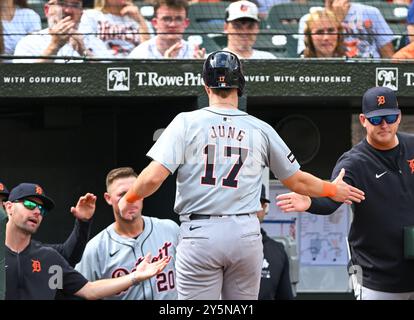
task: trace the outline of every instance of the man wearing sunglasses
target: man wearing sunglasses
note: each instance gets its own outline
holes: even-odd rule
[[[169,262],[170,258],[154,259],[152,264],[150,254],[146,255],[134,272],[122,277],[90,282],[70,266],[64,258],[55,250],[31,239],[32,235],[35,234],[47,212],[52,210],[54,206],[53,200],[48,197],[41,186],[35,184],[23,183],[11,190],[8,200],[5,205],[9,220],[6,227],[6,299],[21,300],[48,300],[55,299],[58,292],[68,295],[75,295],[87,299],[100,299],[123,291],[136,284],[161,272]]]
[[[45,244],[43,245],[52,247],[60,253],[67,261],[73,267],[81,260],[84,249],[89,239],[92,219],[95,211],[96,196],[92,194],[88,193],[80,197],[76,206],[71,208],[71,212],[76,219],[73,230],[65,242],[61,244]],[[0,182],[0,199],[1,205],[0,209],[4,209],[4,205],[9,197],[9,192],[4,183]],[[26,207],[34,206],[36,204],[30,203],[27,199]],[[7,221],[7,215],[6,215],[3,229],[0,229],[0,233],[5,230],[5,224]],[[45,216],[47,213],[47,209],[41,208]]]
[[[360,123],[366,130],[367,134],[366,138],[340,157],[331,175],[335,177],[341,168],[345,168],[344,181],[365,191],[366,198],[364,202],[354,204],[353,210],[354,216],[349,233],[349,242],[352,270],[362,270],[362,274],[353,275],[352,280],[361,279],[354,283],[354,292],[357,299],[366,300],[377,300],[414,299],[414,254],[406,251],[413,245],[404,239],[404,231],[413,234],[414,216],[413,212],[414,202],[414,135],[397,132],[401,119],[401,114],[395,93],[391,89],[383,87],[375,87],[366,91],[362,100],[362,112],[359,116]],[[325,199],[311,198],[292,193],[277,196],[279,207],[286,212],[296,212],[307,211],[311,213],[325,215],[333,213],[341,204]]]
[[[61,244],[43,244],[46,246],[50,246],[59,252],[66,260],[69,264],[73,267],[80,261],[84,250],[89,238],[92,218],[94,214],[96,198],[93,194],[87,194],[81,197],[80,197],[76,207],[71,208],[71,211],[76,219],[73,230],[65,242]],[[7,220],[7,215],[4,210],[4,203],[8,200],[9,192],[5,184],[0,181],[0,264],[0,300],[3,300],[5,296],[5,271],[4,254],[5,232]],[[37,204],[29,200],[25,200],[23,203],[26,207],[35,209]],[[43,214],[46,214],[46,210],[42,207]]]

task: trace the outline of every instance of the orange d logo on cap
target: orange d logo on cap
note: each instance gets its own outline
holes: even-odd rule
[[[386,103],[385,96],[377,96],[377,100],[378,106],[380,106]]]
[[[36,185],[35,192],[36,194],[41,195],[43,194],[43,189],[38,185]]]
[[[1,182],[0,184],[0,191],[4,191],[5,188],[3,184]]]

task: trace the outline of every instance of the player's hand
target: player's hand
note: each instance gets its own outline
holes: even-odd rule
[[[350,185],[343,181],[343,178],[345,174],[345,169],[342,168],[339,174],[336,178],[332,183],[336,185],[337,189],[336,195],[330,198],[338,202],[343,202],[347,204],[351,204],[354,202],[359,203],[363,200],[365,199],[363,191],[357,188]]]
[[[183,45],[180,39],[179,41],[166,50],[164,54],[164,58],[173,58],[177,56]]]
[[[194,46],[193,58],[196,59],[203,59],[205,58],[206,50],[205,48],[201,48],[197,45]]]
[[[171,259],[171,256],[162,258],[162,259],[155,261],[151,263],[151,255],[149,252],[144,258],[144,260],[136,267],[135,276],[135,280],[138,282],[148,279],[157,274],[158,274],[167,266]]]
[[[85,195],[80,197],[76,206],[77,207],[71,207],[71,212],[74,216],[76,218],[82,221],[86,221],[90,220],[93,216],[95,212],[96,206],[96,201],[97,197],[94,194],[90,193],[85,194]]]
[[[289,193],[287,193],[278,195],[276,198],[277,201],[276,204],[282,211],[286,213],[295,212],[303,212],[308,210],[311,204],[311,198],[308,196],[303,195],[293,192]]]

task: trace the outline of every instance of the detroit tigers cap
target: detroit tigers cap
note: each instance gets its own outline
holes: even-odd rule
[[[231,21],[244,18],[251,19],[258,21],[260,21],[260,20],[258,16],[258,7],[252,2],[243,0],[241,1],[232,2],[227,8],[226,11],[226,21]]]
[[[397,98],[394,91],[386,87],[374,87],[367,90],[363,96],[362,103],[362,111],[364,115],[368,118],[376,116],[396,115],[401,113],[398,104]]]
[[[268,198],[267,200],[265,187],[262,183],[261,192],[260,201],[267,202],[265,203],[270,203],[270,201]]]
[[[21,183],[10,191],[8,200],[12,202],[17,200],[24,199],[30,197],[35,197],[41,199],[43,202],[43,206],[49,211],[53,209],[55,205],[53,200],[48,197],[45,193],[43,189],[40,185],[31,183]]]
[[[3,195],[7,197],[9,196],[9,192],[6,186],[1,182],[0,183],[0,195]]]

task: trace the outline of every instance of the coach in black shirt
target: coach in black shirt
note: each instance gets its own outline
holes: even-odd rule
[[[54,299],[59,289],[66,295],[74,295],[89,299],[98,299],[115,294],[127,289],[131,286],[162,271],[169,261],[167,258],[150,263],[151,256],[147,255],[144,260],[137,267],[135,272],[119,278],[102,280],[90,282],[70,266],[68,262],[54,249],[43,245],[31,239],[32,234],[36,232],[47,212],[53,209],[54,205],[53,201],[47,196],[39,185],[28,183],[23,183],[11,190],[8,200],[5,205],[8,216],[8,220],[6,228],[6,251],[5,255],[6,271],[6,299],[40,299],[45,300]]]
[[[414,135],[397,133],[401,118],[401,114],[395,93],[390,89],[383,87],[376,87],[367,90],[363,97],[362,106],[363,112],[359,116],[360,123],[367,131],[366,138],[340,157],[333,171],[332,177],[336,177],[341,169],[345,169],[344,181],[364,191],[366,200],[354,204],[354,216],[349,234],[349,243],[351,254],[351,260],[358,284],[353,286],[356,298],[365,300],[382,299],[414,299],[414,265],[413,254],[404,254],[404,249],[412,248],[413,244],[408,241],[404,242],[404,230],[412,231],[414,224]],[[290,193],[277,196],[279,206],[285,212],[306,211],[316,214],[331,214],[341,205],[327,198],[310,198]]]

